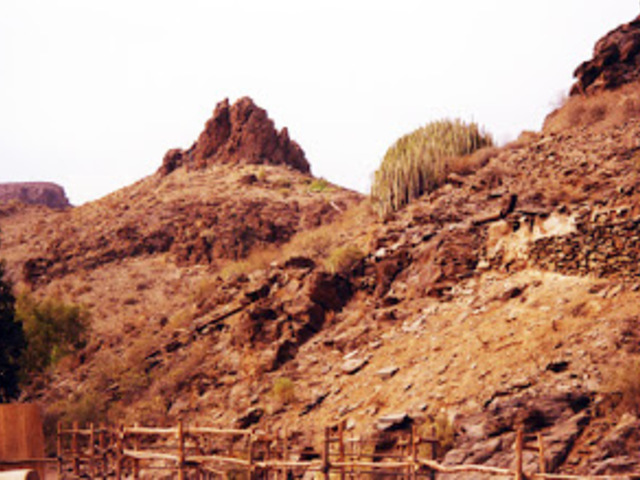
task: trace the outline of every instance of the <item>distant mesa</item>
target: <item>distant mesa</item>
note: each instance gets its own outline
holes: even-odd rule
[[[0,203],[11,201],[19,201],[28,204],[41,205],[56,209],[63,209],[71,206],[65,192],[64,188],[54,183],[46,182],[14,182],[10,183],[0,183]]]
[[[212,117],[206,122],[205,127],[198,139],[188,150],[172,149],[166,153],[159,171],[164,176],[183,166],[189,169],[202,169],[215,164],[260,164],[287,165],[304,173],[310,172],[310,166],[301,147],[294,141],[290,139],[286,128],[277,131],[273,122],[268,116],[265,110],[255,105],[251,98],[243,97],[230,106],[228,99],[218,103]]]
[[[575,70],[574,75],[577,80],[571,89],[571,95],[596,93],[605,90],[611,90],[640,79],[640,16],[629,23],[621,25],[604,36],[595,44],[593,58],[583,63]]]

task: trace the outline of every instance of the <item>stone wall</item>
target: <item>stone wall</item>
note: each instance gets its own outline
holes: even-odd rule
[[[530,258],[535,265],[541,268],[569,275],[583,275],[592,274],[598,277],[610,277],[630,279],[640,279],[640,216],[631,216],[629,208],[620,208],[614,210],[590,212],[583,214],[576,219],[576,231],[566,235],[545,237],[536,240],[532,243],[529,253]]]

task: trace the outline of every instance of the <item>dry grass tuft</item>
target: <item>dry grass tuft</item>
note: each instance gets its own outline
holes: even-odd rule
[[[543,128],[544,133],[556,133],[573,128],[588,127],[604,129],[623,124],[634,118],[640,117],[640,82],[626,85],[618,90],[604,92],[588,96],[577,95],[567,98],[562,105],[550,114],[545,120]]]
[[[617,406],[622,413],[629,413],[640,417],[640,358],[631,358],[625,365],[612,368],[607,375],[604,384],[604,391],[613,397],[619,400]]]
[[[328,271],[334,274],[339,273],[347,273],[355,268],[358,263],[366,256],[361,249],[354,245],[346,245],[337,248],[331,252],[325,262]]]

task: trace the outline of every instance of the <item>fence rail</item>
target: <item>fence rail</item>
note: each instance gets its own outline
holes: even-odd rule
[[[305,460],[291,447],[295,444],[286,432],[268,435],[249,430],[188,426],[180,422],[174,427],[155,428],[137,425],[113,428],[102,425],[82,428],[75,422],[70,428],[58,424],[57,453],[59,479],[84,477],[121,480],[125,478],[139,479],[142,471],[161,470],[176,473],[179,480],[196,479],[200,480],[225,479],[242,471],[242,478],[248,480],[286,480],[292,476],[300,477],[306,472],[315,472],[326,480],[355,480],[363,475],[376,476],[396,476],[404,480],[416,480],[420,477],[434,479],[436,474],[480,474],[514,478],[518,480],[553,480],[639,478],[640,474],[596,476],[577,476],[545,472],[545,452],[541,435],[534,447],[525,445],[522,431],[517,432],[514,447],[515,458],[513,468],[509,469],[482,465],[443,465],[436,460],[437,442],[434,435],[421,438],[413,428],[403,439],[396,438],[397,451],[393,452],[365,452],[362,447],[368,444],[361,438],[345,438],[345,423],[325,428],[321,452],[313,452],[316,458]],[[524,450],[536,450],[539,455],[539,473],[526,474],[523,470],[523,454]],[[421,458],[426,453],[418,451],[421,445],[429,446],[429,458]],[[31,461],[52,461],[52,459],[36,459]]]

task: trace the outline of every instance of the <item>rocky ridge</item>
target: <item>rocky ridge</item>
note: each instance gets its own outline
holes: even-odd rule
[[[56,209],[63,209],[71,206],[62,187],[56,184],[48,182],[17,182],[13,183],[4,183],[0,184],[0,201],[5,203],[13,200],[32,205],[42,205]]]
[[[599,40],[594,47],[593,58],[583,63],[575,70],[574,76],[578,79],[571,89],[571,95],[590,94],[600,91],[614,89],[626,84],[634,82],[640,79],[640,16],[632,21],[616,28]]]
[[[230,106],[228,98],[217,105],[212,116],[207,122],[197,141],[188,150],[174,149],[167,152],[159,172],[166,176],[177,168],[184,166],[191,169],[201,169],[214,164],[256,164],[287,165],[294,169],[304,173],[309,173],[310,167],[300,146],[290,139],[286,128],[276,132],[273,121],[269,119],[265,110],[257,107],[249,97],[243,97]]]

